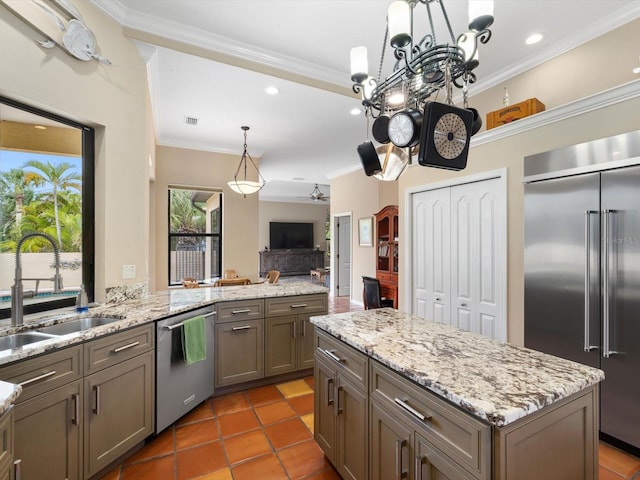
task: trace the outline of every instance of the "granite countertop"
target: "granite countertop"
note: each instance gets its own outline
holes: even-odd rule
[[[3,415],[15,401],[17,397],[18,397],[22,390],[21,386],[6,382],[0,380],[0,415]]]
[[[386,308],[381,309],[311,317],[311,322],[318,327],[484,421],[498,427],[507,425],[548,405],[604,380],[604,371],[522,347],[496,341],[480,335],[422,319],[396,310]]]
[[[119,303],[106,304],[90,308],[89,313],[79,314],[72,308],[25,316],[23,327],[11,328],[10,319],[0,320],[0,336],[32,330],[39,327],[52,325],[88,316],[100,316],[120,319],[113,323],[25,345],[20,348],[0,350],[0,366],[47,352],[79,343],[128,328],[141,325],[215,303],[228,301],[325,293],[329,290],[322,286],[305,282],[292,282],[279,284],[266,283],[242,286],[212,287],[189,289],[175,289],[147,294],[137,299],[126,300]],[[0,380],[0,407],[6,404],[5,409],[16,399],[22,388]]]

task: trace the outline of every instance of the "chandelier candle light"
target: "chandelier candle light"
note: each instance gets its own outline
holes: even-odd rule
[[[406,162],[410,162],[412,148],[420,144],[423,114],[429,103],[434,103],[429,98],[444,88],[446,95],[446,103],[454,109],[450,94],[454,86],[464,91],[464,109],[468,109],[467,100],[468,85],[477,81],[473,70],[479,65],[478,54],[479,43],[486,44],[491,38],[490,26],[493,22],[493,0],[469,0],[469,30],[455,37],[444,4],[445,0],[396,0],[388,7],[387,24],[377,78],[372,77],[368,72],[367,48],[363,46],[351,48],[351,78],[354,92],[361,95],[366,117],[374,119],[372,130],[375,141],[385,144],[391,142],[398,147],[407,149]],[[414,13],[419,3],[426,7],[427,32],[419,36],[414,27]],[[434,26],[434,15],[439,9],[448,31],[448,38],[443,42],[438,40]],[[395,64],[390,74],[383,78],[382,74],[387,40],[394,51]],[[385,172],[381,165],[367,170],[382,180],[396,180],[405,168],[395,168],[393,174]],[[380,152],[380,159],[389,157],[389,151],[385,149],[384,154]],[[480,128],[476,123],[473,134]],[[364,165],[366,160],[361,156]]]
[[[244,143],[242,156],[233,180],[228,182],[229,187],[235,192],[241,194],[245,197],[250,194],[256,193],[263,188],[266,182],[260,173],[258,168],[250,155],[247,151],[247,132],[250,128],[247,126],[242,126],[241,128],[244,132]],[[258,181],[255,181],[247,179],[247,159],[250,161],[257,173]],[[242,178],[239,178],[240,169],[243,169],[243,174]]]

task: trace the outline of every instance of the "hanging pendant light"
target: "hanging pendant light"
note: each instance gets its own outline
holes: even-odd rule
[[[244,143],[242,156],[233,180],[228,182],[229,187],[235,192],[243,195],[244,196],[256,193],[263,188],[266,182],[260,173],[258,168],[248,152],[247,151],[247,132],[250,127],[246,126],[242,126],[241,128],[244,132]],[[255,181],[247,179],[247,159],[250,161],[257,173],[258,181]],[[241,169],[243,169],[243,173],[242,177],[238,177]]]

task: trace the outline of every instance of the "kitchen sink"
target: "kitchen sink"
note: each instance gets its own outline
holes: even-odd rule
[[[118,318],[104,317],[86,317],[69,321],[46,327],[37,328],[37,332],[53,335],[65,335],[90,329],[96,327],[110,324],[122,320]]]
[[[55,335],[36,332],[27,332],[25,333],[19,333],[0,337],[0,351],[2,350],[15,349],[20,348],[26,345],[55,338]]]

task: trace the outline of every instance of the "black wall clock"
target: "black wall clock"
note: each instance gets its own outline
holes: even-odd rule
[[[466,167],[473,117],[473,113],[468,110],[449,105],[436,102],[430,102],[425,105],[421,136],[420,149],[418,159],[420,165],[455,170],[461,170]]]

